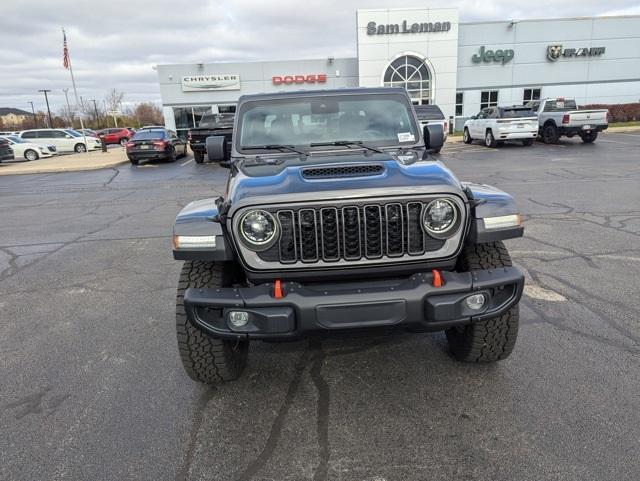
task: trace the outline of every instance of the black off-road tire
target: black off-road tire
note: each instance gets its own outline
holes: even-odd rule
[[[204,152],[199,150],[195,150],[197,151],[193,151],[195,163],[202,164],[204,160]]]
[[[468,128],[464,128],[463,135],[463,140],[465,144],[471,144],[473,141]]]
[[[532,146],[534,141],[533,137],[528,139],[524,139],[522,140],[523,146]]]
[[[592,143],[596,140],[598,136],[598,132],[596,131],[592,131],[591,133],[579,135],[584,143]]]
[[[511,354],[517,338],[519,322],[519,309],[517,304],[504,314],[487,320],[475,322],[469,325],[451,328],[446,330],[446,336],[452,353],[457,360],[465,362],[493,362],[507,358]],[[503,243],[497,242],[465,246],[460,261],[460,269],[464,271],[473,270],[492,269],[512,265],[509,254]]]
[[[192,324],[187,318],[184,305],[184,294],[186,289],[190,287],[198,288],[203,287],[227,287],[231,285],[230,276],[225,270],[225,265],[220,263],[197,261],[185,261],[180,276],[177,292],[176,305],[176,323],[178,347],[180,356],[184,369],[193,380],[207,384],[214,385],[237,379],[243,372],[247,363],[249,342],[245,340],[241,341],[216,339],[211,337]]]
[[[542,140],[545,144],[554,144],[558,142],[560,135],[557,127],[553,124],[549,123],[543,127],[541,136]]]
[[[495,148],[498,144],[492,132],[492,130],[488,129],[485,134],[485,138],[484,140],[485,146],[491,148]]]

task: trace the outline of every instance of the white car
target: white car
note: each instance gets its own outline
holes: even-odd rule
[[[46,145],[27,141],[16,135],[0,135],[0,137],[8,142],[14,153],[15,159],[23,159],[31,161],[56,155],[57,151],[56,147],[52,145]]]
[[[25,140],[32,141],[39,144],[44,143],[48,145],[54,145],[58,152],[84,152],[88,150],[96,150],[101,149],[101,140],[95,137],[86,136],[86,146],[82,134],[72,129],[33,129],[20,132],[20,137]]]
[[[512,106],[508,107],[486,107],[477,115],[470,118],[464,123],[463,139],[465,143],[470,144],[474,139],[482,140],[487,147],[495,147],[502,144],[508,140],[515,140],[520,141],[526,146],[531,146],[538,134],[538,120],[533,111],[528,106]]]

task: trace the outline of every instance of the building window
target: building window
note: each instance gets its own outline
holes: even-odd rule
[[[523,101],[523,105],[526,105],[528,102],[533,101],[540,100],[541,96],[541,88],[526,88],[525,90],[524,88]]]
[[[462,116],[463,114],[463,103],[464,97],[463,92],[457,92],[456,94],[455,111],[455,115],[458,116]]]
[[[191,107],[181,108],[174,108],[174,114],[176,129],[189,129],[194,127],[193,114]]]
[[[219,105],[218,108],[218,112],[221,113],[235,113],[236,111],[236,105]]]
[[[481,101],[480,106],[481,110],[488,107],[494,107],[498,105],[498,90],[492,91],[481,91]]]
[[[421,59],[413,56],[403,56],[394,60],[387,68],[384,75],[384,86],[397,87],[402,87],[406,89],[414,104],[429,104],[431,97],[430,93],[431,77],[428,67]]]

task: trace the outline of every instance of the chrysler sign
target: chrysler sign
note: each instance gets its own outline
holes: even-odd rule
[[[215,90],[240,90],[240,76],[237,74],[204,74],[202,75],[183,76],[181,79],[182,89],[185,92],[189,92]]]

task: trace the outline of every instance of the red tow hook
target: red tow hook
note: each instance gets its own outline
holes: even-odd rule
[[[442,275],[441,274],[439,270],[433,269],[432,272],[432,286],[437,288],[442,287],[443,283]]]
[[[280,279],[276,279],[274,283],[273,296],[274,298],[279,299],[283,298],[284,297],[282,288],[281,281]]]

